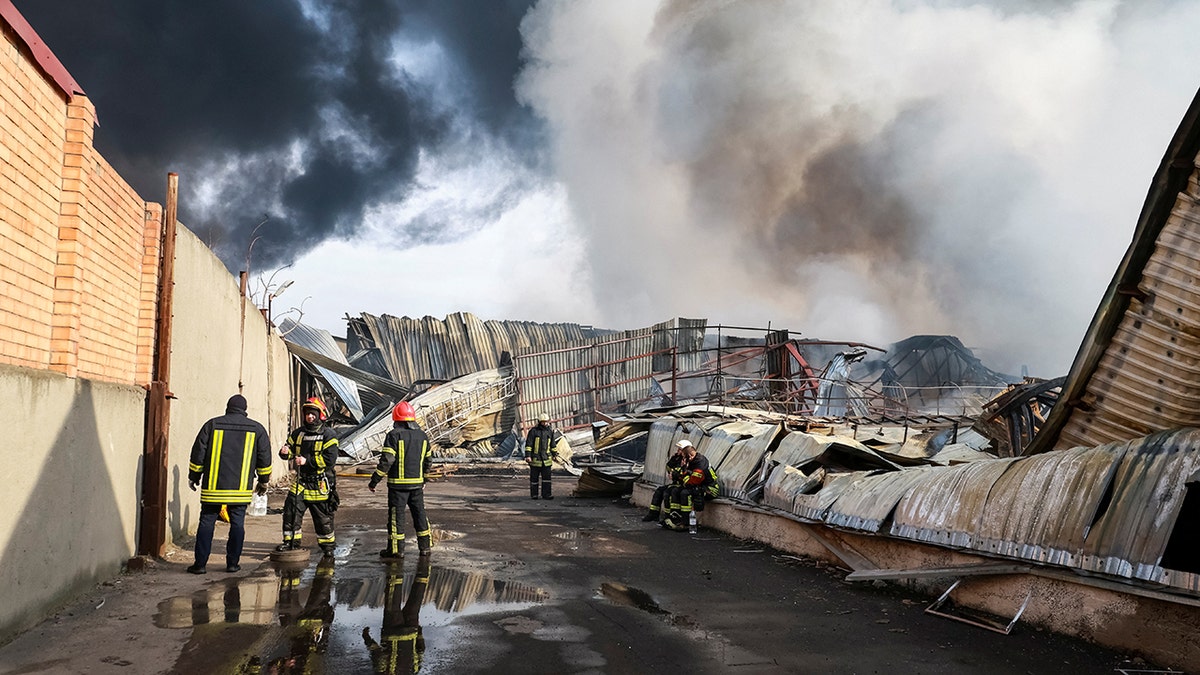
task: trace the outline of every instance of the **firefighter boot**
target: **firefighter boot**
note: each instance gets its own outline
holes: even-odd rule
[[[659,519],[659,509],[650,509],[647,513],[642,519],[643,522],[648,522],[655,521]]]

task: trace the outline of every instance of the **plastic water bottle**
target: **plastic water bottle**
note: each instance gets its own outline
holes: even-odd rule
[[[689,534],[697,534],[697,520],[695,512],[692,510],[689,514]]]
[[[247,511],[247,515],[252,516],[263,516],[267,515],[268,502],[268,498],[266,494],[259,494],[256,492],[253,496],[249,507]]]

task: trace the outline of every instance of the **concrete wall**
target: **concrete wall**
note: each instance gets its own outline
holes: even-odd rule
[[[168,531],[173,538],[195,532],[200,498],[188,489],[187,472],[191,447],[200,426],[211,417],[223,414],[227,399],[238,392],[239,380],[249,404],[248,414],[266,426],[274,449],[278,449],[286,438],[290,395],[290,357],[284,342],[252,303],[246,300],[244,314],[238,281],[192,232],[181,226],[177,229],[170,390],[176,398],[170,402],[168,489]],[[282,480],[287,471],[286,463],[275,456],[273,481]]]
[[[135,549],[146,394],[143,388],[69,377],[45,370],[0,366],[0,401],[4,401],[7,413],[6,438],[0,445],[0,466],[4,466],[4,508],[0,510],[0,588],[5,592],[0,606],[0,639],[39,620],[60,603],[91,587],[98,580],[115,576]]]

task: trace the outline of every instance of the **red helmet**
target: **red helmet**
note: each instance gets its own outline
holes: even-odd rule
[[[324,421],[327,417],[327,409],[319,397],[310,397],[302,406],[302,411],[309,408],[313,409],[317,412],[319,420]]]
[[[411,405],[406,401],[400,401],[394,406],[392,413],[392,419],[397,422],[402,421],[416,421],[415,413]]]

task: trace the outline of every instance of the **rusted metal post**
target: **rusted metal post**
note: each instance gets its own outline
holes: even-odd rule
[[[156,305],[155,346],[153,372],[147,404],[146,427],[143,462],[142,502],[138,549],[140,555],[162,556],[166,540],[167,490],[169,443],[170,400],[173,396],[169,389],[172,330],[173,276],[174,272],[178,191],[178,175],[173,172],[168,174],[166,200],[162,229],[160,233],[161,249]]]

